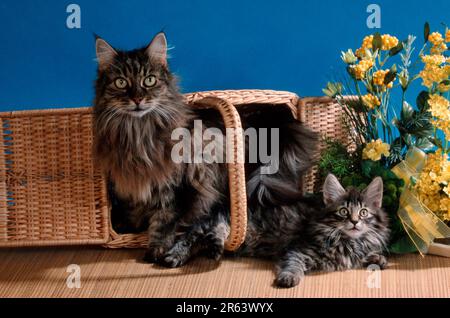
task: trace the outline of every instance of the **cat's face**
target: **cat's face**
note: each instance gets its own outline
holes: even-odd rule
[[[341,185],[334,175],[329,175],[326,180],[323,187],[324,197],[324,201],[327,207],[327,212],[323,220],[327,225],[334,228],[351,238],[358,238],[369,232],[380,230],[380,224],[384,226],[385,220],[384,212],[381,209],[383,193],[383,184],[381,178],[377,177],[371,183],[364,191],[360,192],[355,189],[350,189],[346,191]]]
[[[96,103],[113,112],[137,117],[141,117],[153,111],[164,111],[160,106],[162,103],[162,98],[166,96],[171,87],[173,78],[167,68],[167,43],[164,33],[159,33],[146,48],[126,52],[114,50],[107,42],[100,38],[96,39],[96,50],[98,65],[97,96],[101,99],[101,103]]]

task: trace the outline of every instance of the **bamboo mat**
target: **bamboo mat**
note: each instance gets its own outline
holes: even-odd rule
[[[408,255],[390,258],[390,267],[377,276],[364,270],[308,275],[300,286],[287,290],[274,288],[272,284],[274,276],[272,262],[238,258],[227,258],[218,265],[206,259],[198,259],[181,269],[165,269],[140,262],[144,250],[108,250],[96,248],[37,249],[0,250],[0,297],[258,297],[421,297],[450,297],[450,259],[430,256],[423,258],[417,255]],[[80,265],[81,275],[81,289],[69,289],[66,284],[68,275],[66,267],[71,264]],[[379,288],[369,288],[367,282],[378,283]]]

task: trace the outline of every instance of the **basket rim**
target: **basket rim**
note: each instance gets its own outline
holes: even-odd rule
[[[9,118],[30,117],[34,117],[46,115],[57,115],[78,114],[76,113],[83,114],[90,114],[94,111],[91,106],[83,106],[81,107],[54,108],[37,109],[29,110],[22,110],[12,111],[0,112],[0,118]]]
[[[287,91],[282,91],[255,89],[242,89],[240,90],[216,90],[196,92],[187,93],[183,94],[188,103],[193,103],[206,97],[219,97],[227,100],[231,97],[233,105],[238,106],[251,103],[264,103],[264,100],[273,104],[285,104],[290,102],[296,105],[297,102],[305,103],[318,102],[324,103],[336,101],[332,98],[327,96],[310,96],[300,97],[295,93]],[[13,118],[31,116],[54,115],[62,115],[78,113],[83,114],[90,114],[94,111],[92,106],[81,106],[79,107],[47,108],[26,110],[16,110],[0,112],[0,118]],[[252,94],[258,96],[252,98]],[[348,98],[355,97],[353,96],[348,96]]]

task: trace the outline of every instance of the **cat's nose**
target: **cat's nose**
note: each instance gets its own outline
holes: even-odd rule
[[[354,225],[355,225],[360,221],[358,220],[350,219],[350,222]]]
[[[135,106],[139,106],[143,99],[144,98],[136,97],[134,98],[132,98],[132,101],[137,105]]]

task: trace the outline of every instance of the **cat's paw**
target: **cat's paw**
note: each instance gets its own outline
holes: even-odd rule
[[[286,288],[290,288],[295,286],[299,284],[301,280],[302,277],[303,276],[297,273],[286,272],[282,272],[280,273],[279,273],[275,281],[275,285],[278,287]]]
[[[175,268],[183,266],[189,259],[190,256],[189,249],[184,245],[179,242],[171,249],[164,255],[160,262],[161,265],[167,267],[171,268]]]
[[[156,263],[161,260],[161,259],[165,253],[166,249],[162,246],[149,246],[144,255],[143,261],[144,261],[148,263]]]
[[[187,259],[186,259],[180,255],[174,254],[166,254],[160,262],[160,265],[170,268],[175,268],[183,266],[186,263]]]
[[[206,256],[211,259],[218,261],[220,260],[224,253],[224,241],[211,235],[207,235],[207,247]]]
[[[374,254],[375,255],[371,255],[367,258],[366,263],[367,266],[372,265],[377,265],[381,268],[379,269],[386,269],[388,266],[388,262],[385,256],[384,255]]]

